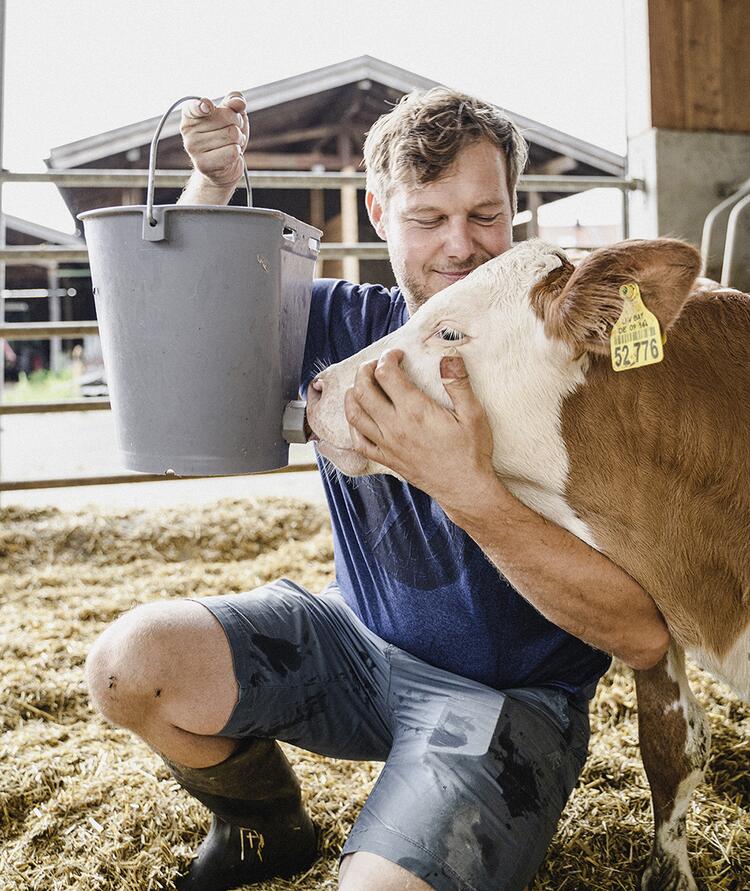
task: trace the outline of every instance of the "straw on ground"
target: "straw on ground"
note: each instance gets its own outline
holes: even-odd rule
[[[78,891],[138,891],[171,887],[171,878],[185,865],[208,824],[208,812],[174,782],[158,757],[128,732],[109,726],[91,712],[83,681],[84,658],[96,635],[122,612],[143,601],[246,590],[283,575],[320,591],[332,575],[332,542],[325,509],[289,500],[267,499],[255,501],[221,501],[216,506],[152,511],[62,513],[54,509],[7,508],[0,512],[0,679],[0,720],[4,733],[0,746],[0,887],[5,891],[72,889]],[[533,889],[623,891],[635,888],[650,846],[651,819],[648,788],[638,754],[634,688],[629,671],[617,665],[601,683],[593,705],[591,753]],[[688,825],[693,870],[704,888],[736,891],[750,887],[750,709],[701,672],[690,671],[693,687],[710,715],[714,752],[707,780],[694,797]],[[307,802],[322,831],[321,857],[309,872],[290,882],[276,881],[260,886],[263,891],[336,889],[337,854],[379,772],[380,764],[334,761],[284,746],[303,782]]]

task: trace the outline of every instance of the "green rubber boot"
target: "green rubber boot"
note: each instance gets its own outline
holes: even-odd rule
[[[274,740],[251,739],[224,762],[207,768],[189,768],[164,759],[178,783],[213,812],[211,826],[187,872],[175,882],[179,891],[224,891],[275,877],[288,878],[310,866],[316,856],[317,844],[315,828],[301,801],[299,782],[278,744]]]

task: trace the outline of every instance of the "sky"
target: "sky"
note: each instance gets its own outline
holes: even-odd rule
[[[41,171],[51,148],[160,114],[180,95],[196,93],[216,97],[237,89],[242,90],[364,54],[370,55],[470,93],[622,155],[626,148],[623,0],[321,0],[126,0],[7,0],[3,166],[15,172]],[[53,185],[4,185],[3,211],[70,233],[75,225]],[[619,219],[619,197],[610,192],[604,201],[588,201],[608,218]]]

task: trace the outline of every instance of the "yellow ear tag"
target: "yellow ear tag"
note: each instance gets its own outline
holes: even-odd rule
[[[638,285],[634,283],[629,283],[622,286],[619,293],[624,300],[623,312],[613,326],[610,337],[611,359],[614,371],[629,370],[660,362],[663,358],[663,339],[658,319],[644,305]]]

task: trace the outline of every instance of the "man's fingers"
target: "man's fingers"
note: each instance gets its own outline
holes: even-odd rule
[[[182,130],[198,130],[203,133],[229,126],[236,126],[247,138],[247,115],[236,112],[232,108],[221,105],[217,106],[205,99],[192,100],[183,107],[182,116]],[[210,111],[205,113],[201,110],[206,103],[210,103]]]
[[[354,395],[367,412],[372,415],[385,416],[393,411],[393,404],[375,379],[375,360],[361,364],[357,371],[353,386]]]
[[[474,393],[471,384],[463,359],[459,356],[442,356],[440,363],[441,380],[452,401],[455,414],[460,416],[482,415],[483,410]]]
[[[246,112],[247,104],[243,94],[237,91],[232,91],[226,95],[220,104],[223,107],[227,107],[238,113]]]
[[[391,349],[383,353],[374,370],[375,379],[384,392],[390,399],[395,401],[394,396],[402,400],[409,397],[423,400],[428,399],[413,383],[400,365],[400,362],[404,355],[401,350]]]
[[[247,104],[243,94],[237,91],[234,91],[227,94],[219,105],[228,109],[237,114],[238,125],[244,137],[245,144],[249,137],[249,124],[247,112]]]
[[[386,460],[380,448],[374,443],[361,434],[356,428],[351,428],[351,433],[352,443],[354,450],[364,457],[382,464],[384,464]]]
[[[182,106],[182,114],[183,118],[195,119],[199,120],[205,118],[210,115],[215,108],[214,104],[210,99],[203,97],[204,98],[191,100]]]
[[[366,438],[373,443],[383,442],[383,435],[378,425],[362,406],[355,395],[354,388],[350,388],[346,391],[344,401],[345,415],[348,422],[357,433]]]
[[[245,142],[244,135],[236,125],[230,125],[230,126],[204,132],[194,132],[190,138],[190,150],[193,154],[211,151],[220,148],[232,145],[244,146]]]

